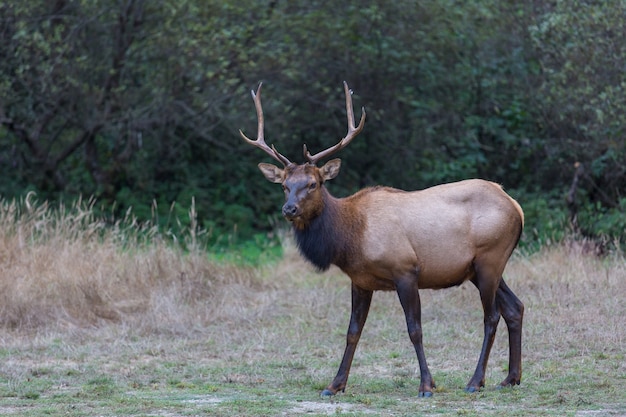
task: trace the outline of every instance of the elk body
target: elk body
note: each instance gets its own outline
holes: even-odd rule
[[[292,223],[299,251],[316,267],[323,271],[333,263],[351,278],[352,308],[345,350],[337,375],[323,392],[324,397],[345,390],[352,361],[369,310],[374,290],[396,291],[404,311],[410,339],[414,346],[420,369],[419,396],[431,396],[435,385],[427,364],[422,342],[421,311],[419,289],[440,289],[459,285],[468,280],[478,288],[484,312],[484,338],[476,369],[465,389],[472,393],[484,386],[486,366],[500,317],[504,317],[509,333],[509,371],[501,386],[518,385],[521,379],[521,349],[523,305],[506,284],[502,277],[505,266],[521,235],[524,221],[522,208],[495,183],[476,179],[441,185],[419,191],[409,192],[386,187],[366,188],[347,198],[334,198],[323,184],[336,177],[340,168],[340,159],[333,159],[321,167],[315,166],[318,161],[344,148],[364,128],[365,112],[363,108],[359,125],[355,127],[350,90],[344,81],[349,132],[337,145],[312,156],[304,145],[305,164],[294,164],[265,142],[263,132],[264,123],[260,97],[261,84],[256,93],[252,92],[258,118],[258,138],[253,141],[240,132],[247,142],[263,150],[282,164],[283,168],[262,162],[258,167],[269,181],[282,184],[286,200],[282,210],[284,217]]]

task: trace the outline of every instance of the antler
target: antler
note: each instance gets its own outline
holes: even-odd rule
[[[348,131],[346,136],[337,144],[329,148],[314,155],[311,155],[305,144],[303,150],[305,156],[311,164],[316,164],[316,162],[333,154],[346,147],[363,129],[366,115],[364,107],[362,107],[362,114],[359,125],[355,127],[353,106],[351,96],[352,92],[345,81],[343,81],[346,99],[346,108],[348,123]]]
[[[245,136],[245,134],[239,129],[240,134],[245,141],[252,145],[261,149],[273,158],[285,166],[291,164],[291,161],[277,151],[273,145],[269,148],[264,139],[264,119],[260,96],[262,84],[260,82],[256,92],[256,94],[252,89],[251,94],[254,101],[258,120],[258,132],[256,140],[252,140]]]

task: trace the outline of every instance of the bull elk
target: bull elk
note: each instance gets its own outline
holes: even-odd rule
[[[319,161],[346,147],[363,129],[366,115],[363,107],[359,125],[355,126],[351,92],[344,81],[348,129],[347,135],[332,147],[313,155],[304,147],[305,163],[296,165],[264,141],[264,120],[261,102],[261,85],[252,94],[258,118],[257,140],[252,140],[239,131],[246,142],[261,149],[284,167],[260,162],[259,168],[269,181],[282,184],[286,200],[281,213],[292,224],[298,248],[302,255],[320,270],[326,270],[333,263],[351,278],[352,307],[345,350],[336,377],[320,395],[329,396],[345,390],[352,361],[371,303],[373,292],[379,290],[395,290],[403,307],[410,339],[414,346],[420,369],[419,396],[430,397],[436,385],[428,367],[422,343],[421,308],[419,289],[440,289],[459,285],[468,280],[478,288],[484,313],[484,338],[476,369],[465,390],[473,393],[484,387],[486,367],[500,318],[504,317],[509,333],[509,365],[507,377],[501,382],[501,387],[520,384],[523,305],[502,278],[503,270],[519,240],[523,229],[524,217],[521,206],[496,183],[475,179],[435,186],[424,190],[409,192],[387,187],[366,188],[346,198],[334,198],[323,185],[338,175],[341,161],[334,158],[321,167],[315,166]]]

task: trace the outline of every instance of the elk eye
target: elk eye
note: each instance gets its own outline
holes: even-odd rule
[[[316,189],[317,185],[317,183],[313,182],[315,183],[311,183],[309,186],[309,191],[312,191]]]

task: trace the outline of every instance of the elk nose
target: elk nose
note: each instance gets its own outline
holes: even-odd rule
[[[288,218],[290,218],[295,217],[298,211],[298,209],[297,205],[293,204],[285,204],[283,207],[282,211],[284,216]]]

